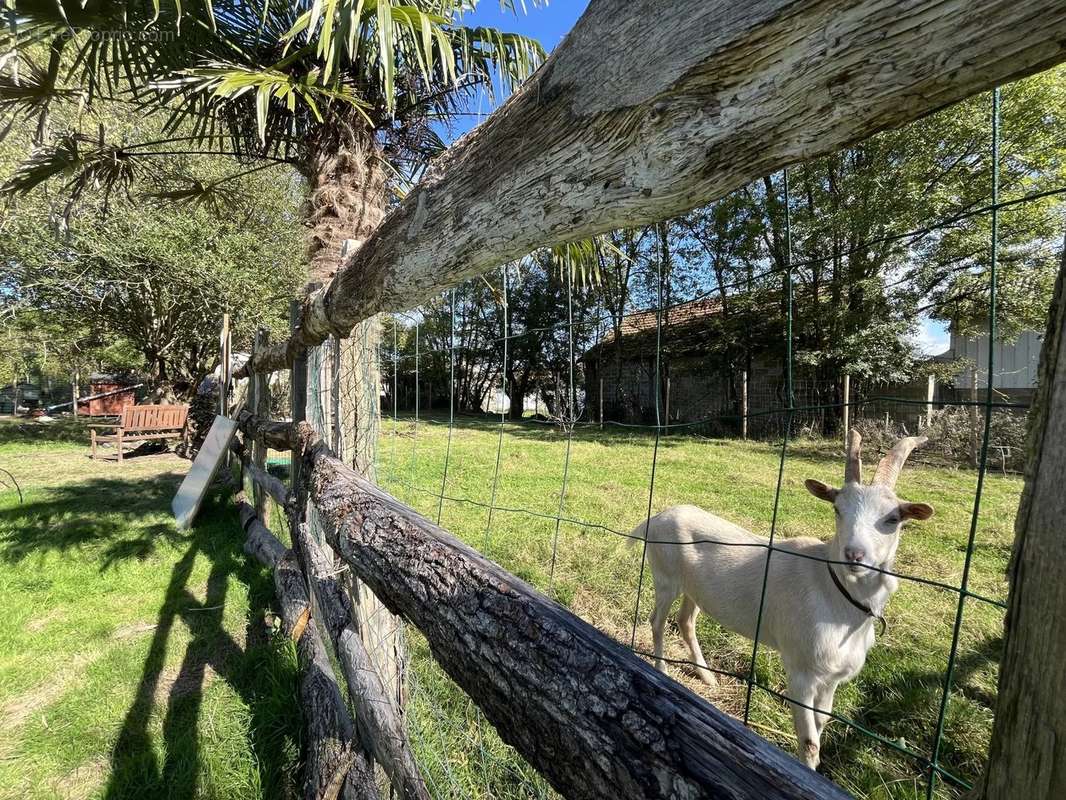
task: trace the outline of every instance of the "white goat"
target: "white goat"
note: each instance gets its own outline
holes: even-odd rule
[[[858,674],[875,639],[875,627],[899,581],[879,570],[892,571],[902,524],[907,519],[927,520],[934,512],[929,505],[898,500],[893,488],[909,452],[927,440],[923,437],[902,438],[881,461],[870,485],[861,484],[860,436],[854,429],[850,433],[844,486],[838,490],[811,479],[804,483],[811,494],[834,505],[837,534],[826,543],[809,537],[776,540],[771,556],[759,640],[779,652],[788,677],[788,690],[801,759],[813,770],[819,763],[820,735],[829,717],[812,709],[831,711],[837,686]],[[643,540],[647,529],[647,556],[654,579],[655,607],[651,617],[656,665],[663,672],[663,632],[672,603],[680,593],[683,597],[677,620],[680,632],[703,681],[715,685],[697,640],[694,623],[701,609],[727,628],[754,639],[766,564],[768,540],[694,506],[676,506],[661,512],[635,528],[632,534]]]

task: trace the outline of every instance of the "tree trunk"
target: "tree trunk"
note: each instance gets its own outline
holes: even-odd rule
[[[1062,477],[1066,470],[1066,326],[1066,244],[1057,281],[1041,358],[1037,395],[1029,420],[1028,451],[1025,485],[1015,525],[1016,537],[1008,575],[1011,586],[1007,613],[1005,647],[1000,669],[996,714],[983,791],[984,800],[1046,799],[1066,797],[1066,662],[1066,571],[1062,557],[1063,521],[1066,517],[1066,494],[1062,490]]]
[[[327,283],[340,266],[346,241],[353,240],[357,249],[384,220],[386,209],[386,181],[380,153],[369,130],[357,118],[334,115],[321,131],[313,144],[307,167],[310,183],[307,213],[307,223],[311,229],[309,243],[309,285]]]

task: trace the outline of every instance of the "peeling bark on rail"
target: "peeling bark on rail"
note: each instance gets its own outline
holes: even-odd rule
[[[326,526],[329,543],[394,613],[403,615],[425,635],[437,661],[482,710],[504,740],[513,745],[560,793],[569,798],[749,798],[761,800],[849,797],[843,791],[650,666],[634,654],[368,482],[333,457],[323,443],[313,444],[304,455],[312,496]]]
[[[300,703],[305,725],[304,782],[302,797],[306,800],[380,800],[371,763],[356,743],[354,725],[338,686],[316,622],[310,618],[311,606],[304,578],[297,559],[262,523],[248,503],[239,500],[238,506],[242,527],[246,533],[245,552],[273,570],[275,586],[281,612],[283,630],[296,644],[301,671],[300,686]]]
[[[1062,552],[1066,499],[1061,487],[1066,468],[1066,250],[1064,241],[1063,259],[1053,298],[1041,358],[1037,395],[1029,419],[1028,454],[1025,483],[1015,527],[1016,537],[1009,571],[1010,591],[1004,651],[1000,669],[996,713],[989,758],[981,795],[986,800],[1066,798],[1066,655],[1066,572]]]
[[[246,410],[239,414],[236,421],[238,429],[250,439],[277,450],[289,450],[300,446],[292,422],[273,421],[259,417]]]
[[[896,127],[983,90],[1066,60],[1066,4],[1058,0],[805,0],[672,0],[666,13],[661,0],[595,0],[541,70],[496,112],[439,158],[421,182],[345,264],[327,287],[307,299],[296,335],[254,356],[254,372],[284,368],[302,345],[319,344],[330,332],[345,337],[355,324],[377,312],[409,309],[464,279],[547,246],[668,218],[710,201],[785,166],[831,152],[886,128]]]

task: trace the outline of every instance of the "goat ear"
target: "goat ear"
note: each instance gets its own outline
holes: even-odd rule
[[[809,493],[819,499],[832,503],[838,495],[839,491],[819,481],[808,478],[805,482],[805,486]]]
[[[932,517],[934,513],[933,509],[930,505],[923,503],[918,503],[902,502],[899,507],[900,514],[902,519],[926,520]]]

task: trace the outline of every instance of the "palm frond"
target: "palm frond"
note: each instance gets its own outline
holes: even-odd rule
[[[25,54],[15,53],[18,64],[13,64],[10,72],[0,72],[0,118],[6,117],[10,120],[17,118],[34,122],[37,129],[35,140],[40,142],[51,106],[57,101],[76,100],[81,97],[81,90],[57,86],[61,50],[53,48],[50,53],[49,64],[44,68]]]
[[[64,189],[72,203],[77,201],[88,188],[101,190],[106,204],[112,192],[119,188],[127,192],[143,165],[144,157],[127,151],[120,147],[104,143],[102,134],[97,140],[80,134],[69,134],[61,137],[51,146],[37,147],[0,188],[0,194],[25,194],[44,183],[55,178],[67,179]]]
[[[154,88],[177,93],[204,93],[224,103],[234,103],[254,97],[256,127],[261,141],[266,142],[269,112],[273,103],[295,115],[300,104],[320,122],[323,118],[318,103],[338,102],[353,107],[371,125],[370,120],[365,111],[366,104],[355,95],[350,86],[343,85],[325,86],[318,82],[316,73],[312,72],[301,76],[288,74],[273,66],[260,69],[256,69],[233,63],[215,62],[204,66],[185,70],[174,77],[154,83]]]
[[[533,73],[546,57],[543,49],[535,39],[490,28],[466,28],[459,24],[463,11],[475,7],[477,3],[451,2],[398,2],[394,0],[312,0],[309,8],[301,14],[283,38],[290,47],[299,43],[312,49],[322,67],[321,78],[325,83],[344,73],[355,73],[375,81],[386,112],[396,111],[400,72],[417,75],[424,87],[444,86],[457,87],[465,75],[474,75],[483,80],[498,74],[506,92]],[[505,1],[501,7],[514,9],[514,3]]]
[[[597,236],[591,238],[562,244],[551,247],[549,251],[551,261],[561,278],[568,274],[571,281],[575,281],[582,286],[599,285],[602,281],[601,266],[601,255],[610,254],[626,259],[628,257],[612,243],[607,236]]]
[[[171,205],[195,207],[205,207],[217,213],[221,213],[230,210],[239,204],[242,194],[236,189],[226,185],[220,181],[206,182],[190,177],[178,185],[165,189],[143,193],[142,196],[161,205]]]

